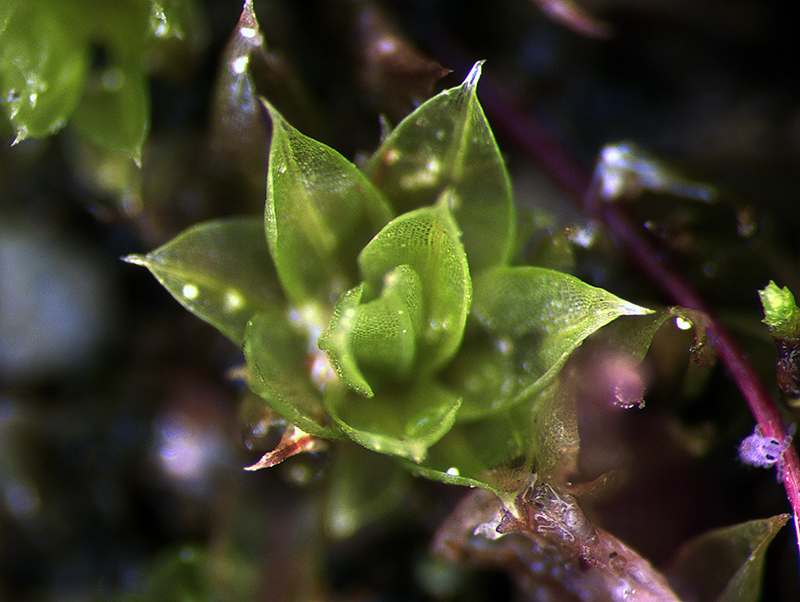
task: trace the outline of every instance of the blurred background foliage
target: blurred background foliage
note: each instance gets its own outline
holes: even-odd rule
[[[797,10],[786,2],[586,0],[579,5],[602,22],[585,35],[547,16],[547,2],[422,0],[266,0],[254,2],[264,39],[245,49],[227,44],[242,11],[236,0],[133,0],[101,3],[7,1],[0,8],[0,83],[4,144],[0,153],[0,598],[10,600],[292,600],[510,600],[513,589],[502,572],[470,571],[440,563],[425,553],[432,534],[465,490],[418,480],[375,468],[384,496],[353,519],[351,497],[363,483],[323,451],[290,459],[274,471],[242,472],[277,441],[278,433],[248,420],[247,394],[226,374],[241,363],[241,352],[174,302],[147,274],[117,259],[159,246],[192,224],[211,218],[262,212],[268,127],[258,120],[238,122],[245,84],[268,97],[295,127],[353,158],[370,154],[379,144],[381,114],[393,125],[434,90],[459,84],[473,60],[486,59],[485,80],[553,134],[589,172],[601,146],[628,138],[696,179],[711,183],[721,192],[715,205],[645,194],[629,209],[672,253],[677,266],[733,328],[770,385],[774,385],[774,348],[762,326],[757,290],[771,280],[800,292],[797,192],[800,187],[800,98],[793,55]],[[752,420],[723,370],[686,367],[687,336],[661,332],[648,358],[652,373],[645,410],[599,415],[587,401],[580,426],[586,472],[627,464],[628,483],[592,505],[592,518],[658,564],[668,558],[681,541],[704,530],[784,512],[788,505],[772,473],[741,467],[734,446],[752,430]],[[666,302],[601,236],[590,249],[569,243],[589,222],[493,121],[494,104],[477,90],[508,163],[518,205],[529,208],[541,234],[528,242],[529,255],[634,301]],[[789,529],[781,531],[768,552],[765,599],[798,599],[796,546]],[[41,118],[28,115],[32,94],[46,96],[31,73],[50,73],[49,58],[70,64],[57,70],[58,93]],[[236,79],[235,59],[250,56],[251,82]],[[598,377],[581,384],[583,399],[590,400]],[[387,57],[385,40],[401,50]],[[381,509],[400,505],[388,519]]]

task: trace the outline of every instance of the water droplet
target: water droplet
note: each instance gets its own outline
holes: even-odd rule
[[[234,73],[241,74],[247,69],[249,61],[249,56],[245,55],[237,58],[232,62],[232,66]]]
[[[678,329],[683,330],[688,330],[694,327],[693,326],[692,322],[682,317],[679,316],[675,318],[675,324]]]
[[[182,291],[183,296],[188,299],[191,300],[195,299],[199,294],[199,290],[198,287],[192,284],[187,284],[183,286]]]
[[[458,468],[454,467],[451,467],[447,469],[446,474],[450,476],[456,477],[460,475],[460,472]]]

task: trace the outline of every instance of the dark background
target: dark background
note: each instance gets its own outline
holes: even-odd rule
[[[500,572],[445,569],[425,555],[430,537],[463,490],[417,481],[404,510],[348,540],[321,547],[312,522],[325,481],[326,457],[309,458],[287,467],[251,474],[239,470],[259,456],[244,445],[248,434],[236,418],[242,390],[224,374],[242,360],[237,349],[174,302],[146,271],[118,260],[127,254],[147,252],[198,221],[224,215],[259,212],[264,192],[230,171],[208,169],[206,149],[215,77],[224,45],[242,9],[234,0],[198,2],[205,14],[209,43],[176,73],[152,75],[152,129],[143,157],[141,207],[131,210],[82,173],[70,128],[48,139],[0,148],[0,599],[21,601],[118,599],[158,581],[159,570],[180,585],[162,599],[244,599],[179,572],[200,557],[226,557],[234,582],[260,600],[289,600],[322,585],[331,600],[511,600],[513,587]],[[761,316],[756,291],[772,279],[799,292],[800,95],[797,65],[797,11],[788,1],[596,0],[582,5],[613,28],[609,39],[590,39],[548,19],[535,3],[522,0],[478,1],[398,0],[381,4],[395,27],[424,54],[455,71],[434,88],[457,86],[474,60],[487,59],[479,94],[490,122],[509,107],[539,124],[587,175],[603,144],[631,139],[692,177],[717,186],[722,198],[714,208],[650,197],[632,210],[643,223],[649,220],[690,280],[731,325],[771,384],[774,353],[754,328]],[[314,108],[307,131],[351,157],[374,150],[379,140],[378,116],[403,110],[363,84],[354,1],[276,1],[255,3],[269,50],[279,52],[301,76]],[[718,368],[699,396],[680,411],[687,424],[716,423],[720,433],[713,450],[701,460],[700,485],[670,475],[653,477],[702,510],[688,532],[785,512],[788,506],[772,472],[741,467],[734,446],[752,428],[741,398]],[[524,153],[510,128],[494,127],[521,205],[546,206],[565,225],[586,223],[572,200]],[[576,270],[593,284],[667,303],[667,298],[613,253],[580,257]],[[768,600],[799,599],[796,545],[788,525],[773,542],[767,565]],[[666,557],[657,522],[630,533],[644,553]],[[511,104],[483,101],[485,88],[501,91]],[[667,385],[647,400],[658,418],[658,402],[673,390]],[[677,503],[658,510],[666,515],[683,511]],[[711,503],[699,493],[710,487],[716,492]],[[747,236],[736,232],[743,223],[755,229]]]

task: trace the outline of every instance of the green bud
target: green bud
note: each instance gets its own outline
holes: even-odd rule
[[[765,315],[763,322],[769,327],[771,335],[778,338],[800,337],[800,310],[796,305],[794,297],[788,287],[780,288],[771,280],[767,287],[759,292]]]

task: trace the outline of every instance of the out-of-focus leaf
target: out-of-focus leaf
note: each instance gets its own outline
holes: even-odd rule
[[[357,168],[334,150],[305,136],[289,125],[273,107],[265,102],[273,122],[273,131],[267,180],[265,224],[269,247],[286,294],[296,306],[314,299],[327,305],[356,282],[357,254],[375,233],[391,219],[391,211],[383,197]]]
[[[789,518],[789,514],[781,514],[766,519],[756,520],[704,533],[683,545],[671,563],[667,576],[674,589],[687,598],[701,602],[757,602],[761,597],[762,577],[766,551],[769,544]]]
[[[314,350],[309,348],[307,333],[293,327],[284,312],[274,311],[256,314],[248,324],[244,342],[244,355],[250,373],[248,383],[253,391],[263,398],[270,407],[287,420],[306,432],[324,438],[336,438],[341,436],[338,428],[330,423],[323,405],[322,392],[311,376],[315,359],[324,359],[324,355],[314,357]]]
[[[360,61],[359,76],[360,82],[370,100],[382,114],[386,114],[394,122],[401,120],[418,105],[430,97],[435,82],[450,72],[436,62],[425,56],[396,28],[387,14],[376,2],[354,2],[356,36]]]
[[[461,403],[461,399],[445,388],[430,380],[411,382],[408,386],[382,390],[372,398],[367,398],[349,389],[333,388],[325,397],[325,403],[329,412],[351,439],[368,448],[380,453],[400,456],[418,463],[425,458],[428,448],[441,438],[452,426]]]
[[[268,253],[261,220],[257,218],[239,218],[210,222],[192,227],[162,247],[144,256],[135,255],[127,257],[126,261],[147,267],[165,288],[187,309],[214,326],[238,345],[242,345],[248,321],[256,312],[275,311],[282,299],[275,273]]]
[[[230,551],[230,546],[225,548],[225,552],[213,552],[185,545],[179,549],[168,549],[158,555],[152,562],[140,588],[110,599],[116,602],[142,602],[156,600],[160,602],[200,602],[214,599],[247,600],[253,599],[258,589],[260,573],[255,563]]]
[[[211,145],[216,159],[240,166],[243,162],[245,167],[262,173],[266,163],[267,131],[250,69],[250,63],[253,53],[262,55],[266,52],[262,33],[254,11],[252,1],[247,0],[239,21],[225,47],[216,83],[212,111]],[[242,169],[246,174],[249,169]]]
[[[146,77],[139,64],[134,63],[109,68],[89,78],[81,101],[72,115],[72,122],[85,137],[111,150],[124,152],[140,164],[144,141],[148,135],[150,116],[149,88]]]
[[[476,280],[472,313],[479,324],[469,341],[465,342],[452,371],[444,377],[466,397],[460,418],[471,419],[500,409],[536,394],[552,382],[572,352],[591,334],[618,317],[650,314],[649,310],[623,300],[603,290],[584,283],[573,276],[538,267],[499,267],[485,273]]]
[[[5,2],[0,12],[0,92],[3,104],[20,140],[28,136],[42,137],[56,132],[73,116],[80,131],[94,142],[113,150],[124,151],[138,163],[142,153],[142,145],[149,129],[149,93],[146,76],[147,68],[158,64],[160,58],[150,42],[157,39],[183,36],[187,25],[178,21],[192,12],[193,2],[188,0],[176,7],[176,0],[131,0],[124,2],[78,2],[71,0],[32,0],[25,2]]]
[[[422,105],[398,125],[365,167],[365,171],[373,182],[387,197],[397,211],[402,212],[434,203],[449,188],[450,194],[449,203],[462,234],[462,240],[473,275],[487,268],[507,261],[514,247],[515,213],[508,174],[496,143],[477,98],[476,90],[482,64],[477,62],[461,86],[444,91]]]
[[[327,501],[326,521],[328,530],[334,537],[341,538],[349,537],[359,529],[383,517],[403,504],[410,484],[410,474],[392,458],[371,452],[358,445],[343,442],[337,445],[329,475],[330,485]]]
[[[4,9],[2,15],[4,26],[0,33],[0,100],[16,132],[16,141],[21,141],[29,136],[43,137],[53,133],[63,127],[80,99],[89,67],[89,58],[79,26],[73,26],[80,15],[59,1],[48,7],[39,1],[26,2],[13,2]]]

